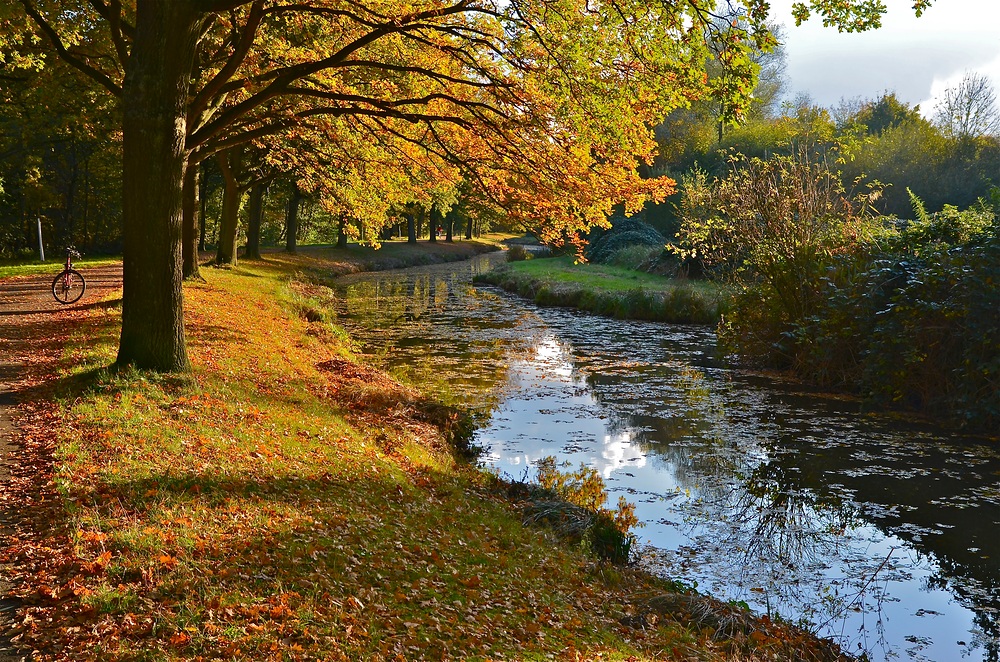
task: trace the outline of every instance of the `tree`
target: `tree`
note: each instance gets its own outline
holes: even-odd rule
[[[636,166],[652,158],[654,144],[647,128],[667,113],[707,94],[727,99],[726,113],[738,114],[749,103],[756,67],[748,53],[774,45],[765,25],[766,2],[740,0],[746,10],[738,28],[729,32],[719,59],[731,73],[708,81],[703,74],[715,0],[662,3],[637,0],[595,4],[580,0],[490,2],[485,0],[383,3],[376,12],[356,3],[322,0],[286,4],[265,0],[137,0],[133,3],[96,0],[19,0],[23,12],[0,13],[5,41],[30,29],[42,37],[49,50],[120,98],[123,120],[125,286],[119,363],[163,370],[183,369],[187,363],[182,321],[181,263],[182,185],[187,164],[227,149],[307,126],[321,117],[353,118],[359,131],[394,133],[448,163],[462,163],[490,199],[506,206],[514,219],[537,224],[548,238],[569,237],[603,222],[616,203],[631,211],[673,190],[670,180],[640,180]],[[848,3],[815,0],[810,4],[841,21],[836,8]],[[398,128],[405,124],[422,132],[419,138]]]
[[[305,197],[297,182],[293,182],[292,189],[286,207],[285,224],[286,246],[285,250],[289,253],[295,253],[297,249],[297,237],[299,229],[298,216],[302,201]]]
[[[996,92],[992,83],[988,77],[972,72],[966,72],[958,85],[947,89],[935,108],[934,120],[946,136],[961,139],[974,139],[989,135],[996,135],[1000,128],[1000,106],[998,106]]]

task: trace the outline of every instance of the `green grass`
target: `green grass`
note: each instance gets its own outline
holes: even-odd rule
[[[511,262],[496,271],[482,275],[479,279],[532,299],[541,305],[568,306],[615,317],[681,323],[716,324],[725,311],[731,296],[727,289],[715,283],[675,279],[618,266],[577,263],[570,257],[558,257]]]
[[[54,259],[50,259],[43,263],[37,260],[31,261],[20,260],[12,261],[0,261],[0,278],[41,274],[55,274],[62,270],[65,256]],[[85,256],[79,259],[74,260],[74,266],[83,268],[109,265],[121,262],[121,256]]]

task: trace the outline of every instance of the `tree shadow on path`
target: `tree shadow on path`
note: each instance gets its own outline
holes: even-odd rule
[[[118,305],[116,301],[107,299],[121,287],[121,265],[113,265],[80,270],[87,282],[87,291],[78,303],[70,305],[59,304],[52,295],[51,284],[58,267],[53,264],[53,273],[11,278],[0,280],[0,495],[2,502],[0,509],[0,548],[10,547],[14,522],[18,517],[20,500],[13,497],[12,479],[30,472],[32,468],[20,466],[25,460],[23,432],[19,424],[24,415],[23,409],[49,392],[48,385],[56,369],[64,341],[72,330],[74,319],[87,310]],[[19,662],[28,659],[28,655],[17,651],[6,634],[16,617],[20,602],[10,595],[12,586],[7,579],[11,574],[0,566],[0,662]]]

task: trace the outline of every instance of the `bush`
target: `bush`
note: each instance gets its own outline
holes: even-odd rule
[[[506,262],[524,261],[532,258],[531,252],[525,248],[525,246],[521,244],[514,244],[507,250],[506,257]]]
[[[858,203],[847,198],[823,170],[787,158],[770,161],[739,162],[735,171],[715,185],[704,184],[701,190],[713,204],[688,205],[687,230],[688,249],[711,261],[723,262],[741,290],[719,329],[720,345],[729,352],[758,363],[789,369],[819,385],[856,391],[872,404],[922,410],[974,429],[994,431],[1000,427],[1000,243],[995,206],[985,200],[964,211],[948,207],[929,215],[914,195],[915,221],[896,223],[858,213]]]
[[[629,530],[638,525],[634,506],[621,497],[614,511],[604,507],[607,497],[603,480],[595,469],[582,465],[576,472],[564,473],[557,470],[554,458],[550,456],[538,461],[538,482],[542,488],[558,496],[568,507],[556,506],[550,501],[534,510],[545,515],[535,519],[543,519],[563,529],[564,533],[570,530],[575,531],[586,549],[599,558],[617,564],[627,563],[630,559],[635,537]],[[567,527],[567,522],[574,524]]]
[[[996,430],[1000,424],[1000,282],[1000,239],[996,224],[970,235],[967,242],[949,246],[938,232],[928,244],[918,244],[904,230],[884,249],[861,247],[832,261],[821,280],[823,296],[808,317],[787,321],[785,333],[765,339],[771,346],[761,347],[760,329],[773,329],[775,316],[764,301],[747,301],[748,292],[738,306],[741,332],[752,328],[751,338],[740,340],[741,350],[777,357],[814,383],[855,391],[873,405],[922,410],[971,429]],[[956,221],[961,227],[977,221],[971,218],[957,219],[954,212],[946,211],[944,217],[928,219],[934,225]],[[981,208],[963,213],[980,217]]]
[[[640,271],[647,271],[657,263],[664,250],[663,244],[650,245],[646,244],[632,244],[620,249],[611,256],[610,263],[615,266]]]
[[[666,242],[662,234],[636,216],[626,218],[621,215],[617,215],[611,219],[612,225],[611,229],[603,231],[595,231],[590,238],[590,243],[586,252],[587,259],[598,264],[608,264],[612,262],[617,254],[625,249],[636,246],[641,246],[662,249]]]

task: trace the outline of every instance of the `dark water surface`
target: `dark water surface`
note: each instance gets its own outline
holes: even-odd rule
[[[854,653],[866,653],[874,660],[1000,660],[1000,451],[997,446],[895,417],[863,415],[855,402],[807,392],[800,386],[729,369],[715,357],[715,334],[705,328],[612,320],[560,309],[541,309],[497,290],[473,288],[470,277],[500,257],[495,255],[457,264],[344,277],[337,286],[343,298],[343,323],[384,366],[430,386],[442,397],[477,409],[483,420],[477,438],[489,465],[514,478],[533,477],[533,463],[550,454],[573,469],[584,463],[601,471],[614,503],[620,493],[635,504],[645,526],[636,532],[648,549],[643,563],[724,599],[744,601],[757,611],[807,623]]]

